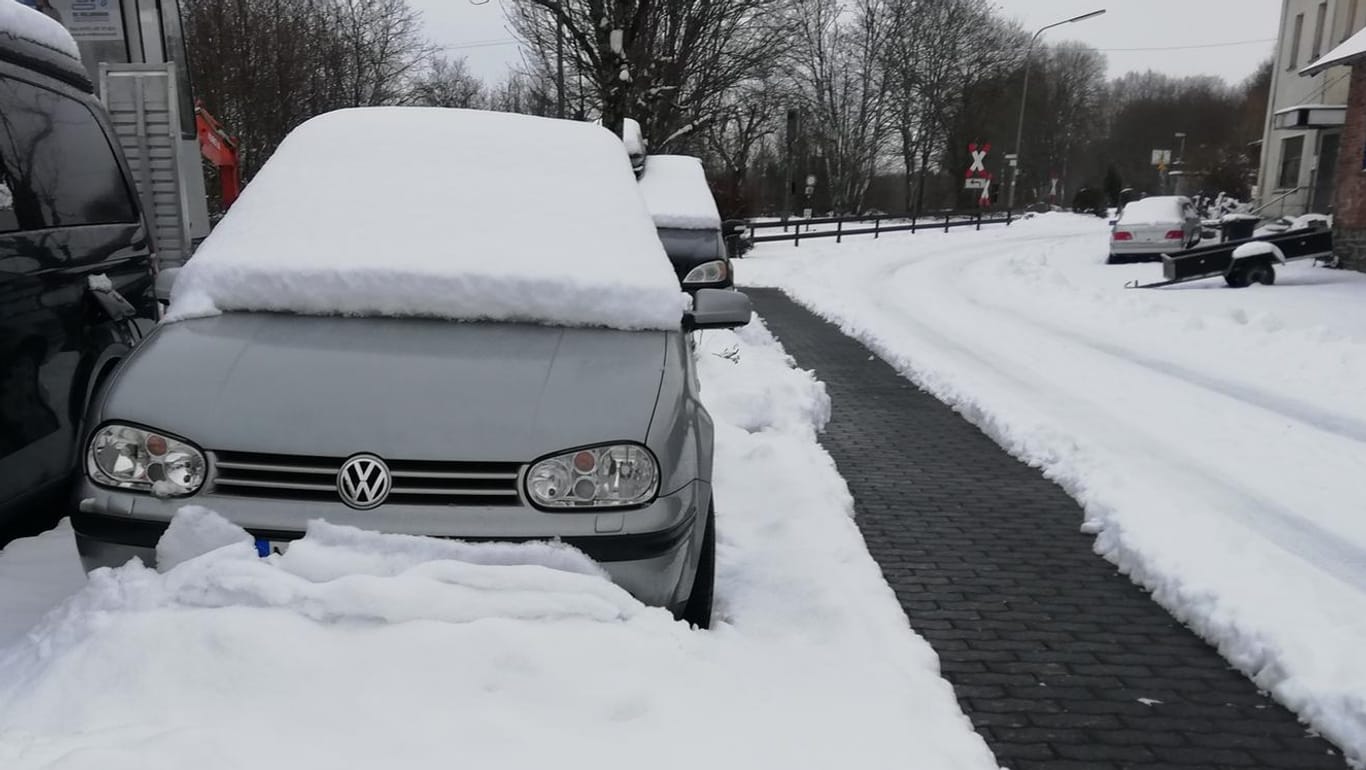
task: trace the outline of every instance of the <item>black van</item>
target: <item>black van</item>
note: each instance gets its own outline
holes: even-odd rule
[[[149,235],[141,217],[133,180],[83,63],[64,52],[0,29],[0,540],[51,522],[68,480],[78,458],[75,445],[84,408],[95,388],[132,346],[157,312],[153,294],[154,260]]]

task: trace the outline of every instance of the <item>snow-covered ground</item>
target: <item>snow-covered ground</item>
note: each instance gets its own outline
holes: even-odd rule
[[[319,527],[282,557],[258,560],[246,545],[228,545],[159,573],[136,566],[98,572],[83,588],[68,528],[12,544],[0,554],[0,762],[4,770],[105,768],[429,768],[463,764],[485,767],[699,768],[995,768],[991,753],[963,716],[929,646],[912,632],[852,520],[849,491],[815,437],[830,412],[823,385],[791,363],[760,323],[738,331],[704,333],[699,353],[704,397],[717,423],[718,568],[717,623],[711,632],[694,631],[621,592],[566,549],[470,553],[453,544]]]
[[[741,284],[777,286],[868,344],[911,379],[960,411],[1013,454],[1037,466],[1083,504],[1096,549],[1217,646],[1229,660],[1358,760],[1366,759],[1366,361],[1366,276],[1297,263],[1280,270],[1277,286],[1232,290],[1218,280],[1154,290],[1124,290],[1129,279],[1159,280],[1161,265],[1104,266],[1109,230],[1102,219],[1055,213],[984,231],[890,236],[884,239],[761,245],[735,269]]]

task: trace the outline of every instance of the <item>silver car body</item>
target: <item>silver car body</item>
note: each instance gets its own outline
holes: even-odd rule
[[[1162,254],[1182,250],[1199,243],[1201,230],[1201,221],[1191,200],[1183,196],[1155,196],[1132,202],[1121,212],[1112,230],[1110,253],[1112,257],[1156,257]],[[1180,230],[1180,237],[1173,239],[1166,236]],[[1121,240],[1116,236],[1120,233],[1128,233],[1128,239]]]
[[[84,566],[119,565],[134,555],[153,563],[155,540],[181,505],[202,504],[268,541],[296,539],[314,517],[379,531],[481,540],[564,539],[602,563],[613,579],[646,603],[676,608],[690,596],[711,498],[712,421],[701,403],[686,333],[679,331],[630,331],[422,319],[321,317],[271,313],[233,313],[160,326],[124,363],[90,409],[86,436],[110,421],[142,425],[194,444],[206,453],[209,476],[200,491],[187,497],[164,498],[97,485],[87,477],[78,483],[72,520]],[[659,492],[653,500],[634,509],[548,512],[528,504],[521,479],[535,460],[579,447],[633,441],[648,447],[660,464]],[[373,510],[356,510],[340,501],[336,473],[345,459],[360,453],[374,454],[390,464],[394,485],[388,501]]]

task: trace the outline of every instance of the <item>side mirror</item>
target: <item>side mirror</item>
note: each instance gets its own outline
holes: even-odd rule
[[[157,301],[163,303],[169,303],[173,286],[177,279],[180,268],[175,266],[174,268],[167,268],[159,271],[155,279],[154,294]]]
[[[692,309],[684,314],[683,327],[685,331],[712,329],[730,329],[745,326],[751,321],[752,307],[749,297],[741,292],[721,289],[698,289],[694,295]]]

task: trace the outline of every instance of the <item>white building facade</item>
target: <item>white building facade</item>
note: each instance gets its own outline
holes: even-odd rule
[[[1335,67],[1308,78],[1298,72],[1366,26],[1366,0],[1283,0],[1265,130],[1261,150],[1256,199],[1265,216],[1297,216],[1309,212],[1330,213],[1332,205],[1337,161],[1350,84],[1351,67]]]

